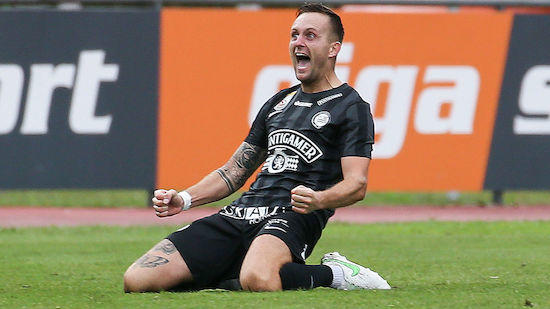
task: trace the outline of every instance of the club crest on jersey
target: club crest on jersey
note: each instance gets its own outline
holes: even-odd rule
[[[279,129],[270,133],[268,137],[268,150],[277,149],[286,149],[292,151],[308,163],[312,163],[313,162],[323,155],[323,153],[317,145],[306,136],[296,131],[288,129]]]
[[[322,128],[324,126],[330,122],[331,116],[329,112],[327,111],[322,111],[317,113],[312,117],[311,122],[314,127],[318,129]]]
[[[266,160],[262,168],[262,171],[266,170],[272,174],[279,173],[287,170],[292,171],[297,171],[298,167],[299,160],[298,156],[287,155],[282,148],[275,150]]]

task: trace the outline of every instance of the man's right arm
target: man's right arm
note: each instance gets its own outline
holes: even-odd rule
[[[243,142],[230,159],[224,165],[207,176],[197,184],[187,189],[192,198],[192,205],[200,205],[212,202],[223,198],[233,193],[243,186],[246,181],[254,172],[266,158],[266,150],[258,146]]]
[[[191,195],[191,206],[193,207],[209,203],[223,198],[238,190],[261,164],[265,161],[267,154],[266,150],[258,146],[243,142],[233,155],[223,166],[204,177],[201,181],[185,190]],[[156,190],[152,199],[157,216],[161,217],[170,216],[179,213],[183,204],[183,198],[179,196],[175,190]]]

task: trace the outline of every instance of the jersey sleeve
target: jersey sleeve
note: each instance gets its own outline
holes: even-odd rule
[[[267,135],[266,120],[271,106],[272,100],[268,100],[262,107],[258,113],[251,127],[248,136],[244,139],[247,143],[258,146],[262,148],[267,149]]]
[[[347,108],[340,132],[340,149],[343,157],[348,156],[355,156],[371,158],[372,147],[374,142],[374,124],[369,104],[362,101],[351,105]]]

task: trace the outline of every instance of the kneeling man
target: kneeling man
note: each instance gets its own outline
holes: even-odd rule
[[[156,190],[153,199],[154,208],[158,217],[172,216],[184,210],[224,198],[239,189],[258,167],[263,164],[259,175],[248,191],[217,214],[198,220],[168,236],[130,266],[124,276],[125,291],[134,292],[222,287],[258,291],[275,291],[285,289],[309,289],[322,286],[346,290],[355,289],[390,289],[388,283],[376,273],[350,261],[336,252],[325,254],[320,265],[305,265],[305,260],[312,251],[335,208],[347,206],[363,199],[366,193],[368,170],[374,138],[374,128],[370,107],[353,88],[339,80],[334,71],[337,56],[341,48],[344,32],[340,17],[331,10],[321,4],[306,4],[300,8],[290,31],[289,51],[296,76],[301,83],[276,94],[263,105],[244,141],[225,165],[206,176],[198,183],[179,193],[174,190]]]

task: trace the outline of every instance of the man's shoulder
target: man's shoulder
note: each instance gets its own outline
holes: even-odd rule
[[[353,106],[361,105],[365,105],[370,108],[370,104],[365,101],[361,96],[359,92],[346,83],[333,90],[338,90],[337,92],[333,91],[326,96],[318,100],[317,104],[321,105],[328,104],[337,110],[344,111],[348,109]]]
[[[288,88],[281,90],[281,92],[286,91],[286,93],[289,93],[297,90],[301,85],[300,83],[297,84],[292,86]]]
[[[289,94],[296,92],[300,86],[300,84],[298,84],[281,90],[272,97],[269,101],[278,101],[282,99],[288,95]]]
[[[300,86],[300,84],[284,89],[283,89],[278,92],[265,102],[262,108],[262,110],[266,111],[271,109],[274,105],[278,104],[281,106],[286,106],[287,101],[290,101]],[[285,103],[281,103],[284,99]]]
[[[350,104],[354,104],[363,103],[370,104],[364,100],[356,89],[351,86],[347,84],[346,83],[347,87],[343,90],[344,94],[343,100],[347,101]]]
[[[282,110],[290,101],[300,86],[300,84],[281,90],[268,99],[262,106],[256,117],[256,120],[258,117],[263,118],[268,118],[268,114],[272,109],[276,109],[278,111]]]

